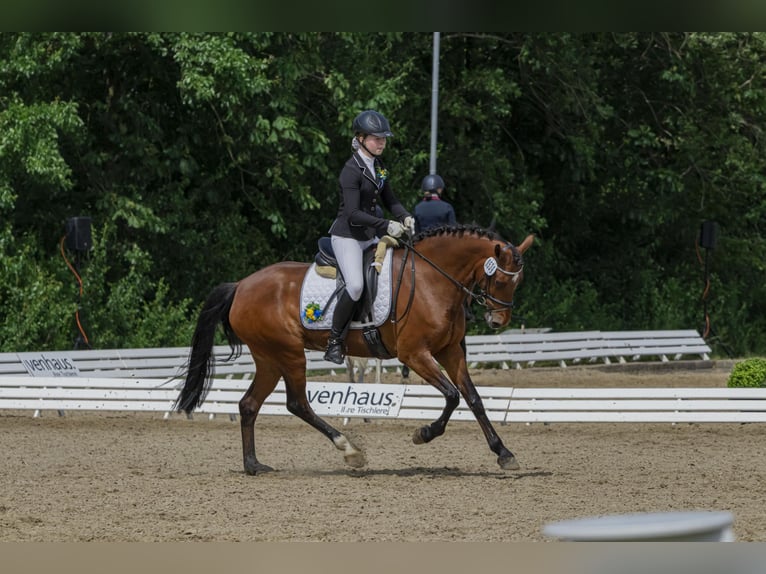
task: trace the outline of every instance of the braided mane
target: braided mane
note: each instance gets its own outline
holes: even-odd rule
[[[465,225],[460,224],[456,225],[446,225],[434,227],[421,232],[413,237],[413,245],[424,239],[436,236],[447,236],[447,235],[460,237],[464,235],[472,235],[480,237],[485,237],[491,240],[496,240],[505,242],[498,234],[493,231],[474,225]]]
[[[497,240],[507,245],[512,251],[514,263],[519,266],[523,266],[523,258],[516,246],[499,236],[496,232],[474,225],[446,225],[433,227],[414,236],[413,239],[413,246],[420,241],[431,237],[442,236],[450,236],[461,237],[465,235],[488,238],[490,240]]]

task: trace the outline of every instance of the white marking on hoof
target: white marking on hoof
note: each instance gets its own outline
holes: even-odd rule
[[[345,436],[341,434],[337,438],[333,440],[333,442],[338,450],[344,450],[344,460],[346,464],[354,468],[359,468],[366,465],[366,461],[364,453],[353,445],[351,443]]]

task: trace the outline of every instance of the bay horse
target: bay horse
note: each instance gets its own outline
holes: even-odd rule
[[[438,419],[416,430],[412,439],[415,444],[428,443],[445,432],[445,428],[462,395],[474,415],[501,469],[512,470],[520,468],[513,453],[507,449],[494,429],[468,371],[464,346],[466,326],[464,303],[469,297],[486,308],[484,317],[490,328],[501,328],[511,321],[514,292],[523,279],[523,253],[533,244],[534,236],[529,234],[518,247],[502,239],[494,232],[479,227],[458,225],[432,228],[402,243],[392,252],[392,301],[389,319],[378,328],[385,349],[444,395],[446,404]],[[263,403],[283,377],[286,389],[286,408],[327,437],[344,455],[345,464],[358,469],[366,464],[364,453],[311,409],[306,392],[306,349],[325,350],[329,329],[310,330],[301,324],[300,291],[309,263],[285,261],[267,266],[238,281],[219,284],[205,300],[195,328],[184,382],[173,409],[189,413],[202,404],[213,381],[214,365],[213,347],[216,330],[221,324],[234,357],[245,343],[256,365],[255,377],[239,403],[244,472],[249,475],[274,470],[256,458],[254,424]],[[351,329],[346,338],[347,355],[372,356],[360,331]]]

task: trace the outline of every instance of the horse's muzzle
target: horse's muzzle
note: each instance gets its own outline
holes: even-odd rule
[[[503,327],[509,323],[511,318],[511,312],[507,309],[498,309],[494,310],[489,310],[483,315],[488,326],[493,329],[498,329]]]

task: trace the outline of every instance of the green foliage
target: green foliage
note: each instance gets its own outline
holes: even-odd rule
[[[762,358],[749,358],[735,364],[727,382],[727,387],[766,387],[766,359]]]
[[[69,347],[78,296],[75,282],[57,250],[65,219],[76,215],[91,215],[96,230],[93,250],[82,262],[82,316],[96,346],[187,344],[194,314],[210,288],[280,260],[310,260],[337,210],[337,174],[349,154],[351,120],[364,107],[385,112],[395,133],[384,156],[394,189],[407,207],[417,203],[421,178],[430,170],[432,34],[428,33],[1,33],[0,44],[0,310],[18,322],[0,327],[1,349]],[[476,33],[450,32],[441,35],[437,163],[459,221],[493,227],[515,243],[534,231],[539,240],[527,255],[526,284],[519,290],[516,314],[526,325],[567,329],[649,329],[698,327],[704,324],[702,293],[706,293],[714,349],[744,356],[766,351],[766,244],[761,235],[766,222],[766,33]],[[706,265],[695,244],[702,220],[720,223],[719,244]]]
[[[28,236],[15,240],[7,231],[0,235],[0,313],[7,319],[0,324],[0,352],[17,351],[54,350],[71,348],[80,333],[75,315],[79,311],[80,326],[91,347],[98,348],[150,347],[161,346],[186,346],[191,339],[196,311],[190,300],[171,301],[169,286],[161,279],[155,283],[147,274],[152,265],[151,258],[135,247],[124,255],[130,266],[128,275],[112,277],[117,261],[113,261],[106,245],[115,237],[109,228],[104,235],[96,227],[93,234],[93,249],[82,261],[61,247],[53,258],[40,258],[34,254],[35,239]]]
[[[72,187],[71,177],[72,170],[61,154],[59,143],[59,133],[74,133],[82,124],[78,116],[75,104],[58,102],[27,105],[13,97],[10,102],[5,102],[5,108],[0,114],[0,145],[2,162],[6,173],[22,168],[32,182],[43,183],[66,190]]]
[[[26,351],[60,349],[70,347],[70,326],[76,310],[76,299],[65,297],[66,290],[64,282],[49,261],[38,257],[34,250],[35,239],[28,236],[15,240],[7,230],[0,233],[0,314],[4,319],[0,324],[0,351]]]
[[[185,346],[190,344],[197,310],[189,299],[174,301],[170,299],[170,287],[163,278],[153,282],[149,273],[153,265],[151,256],[134,244],[120,256],[129,271],[125,274],[114,274],[114,268],[120,264],[108,247],[114,243],[115,234],[113,226],[106,226],[102,229],[96,228],[93,234],[93,249],[82,266],[81,275],[83,282],[82,306],[91,344],[99,348]]]

